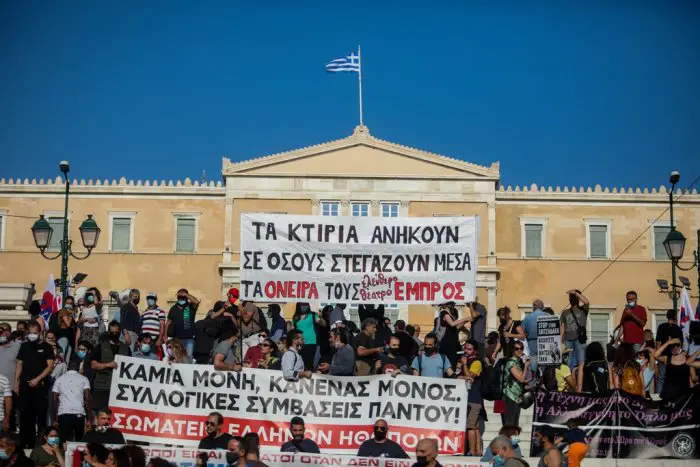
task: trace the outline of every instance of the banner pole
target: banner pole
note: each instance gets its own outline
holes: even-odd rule
[[[359,108],[360,126],[364,126],[363,123],[363,106],[362,83],[362,73],[361,52],[361,48],[358,44],[358,75],[359,97]]]

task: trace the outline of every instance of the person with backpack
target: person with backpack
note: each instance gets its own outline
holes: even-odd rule
[[[304,343],[304,338],[302,333],[296,330],[292,330],[287,335],[287,349],[282,357],[281,367],[284,379],[288,381],[297,381],[301,378],[312,378],[312,371],[304,369],[304,363],[300,351],[303,351]]]
[[[508,437],[503,435],[499,435],[490,442],[489,447],[493,454],[493,458],[494,465],[501,465],[504,467],[529,467],[529,464],[518,456],[513,447],[512,440]]]
[[[583,376],[582,380],[577,382],[577,392],[583,392],[595,394],[601,394],[609,390],[612,385],[610,374],[605,352],[602,346],[599,342],[592,342],[587,347],[585,351],[585,356]]]
[[[503,425],[519,425],[519,420],[521,408],[522,397],[527,379],[527,375],[530,365],[530,360],[526,359],[523,366],[521,360],[524,350],[524,343],[520,342],[516,342],[512,348],[514,353],[513,357],[507,360],[503,368],[503,391],[504,411],[501,416]]]
[[[419,376],[441,378],[446,377],[452,377],[454,373],[452,366],[448,358],[443,354],[437,352],[437,339],[434,333],[429,333],[424,340],[424,353],[414,358],[411,365],[413,376]]]

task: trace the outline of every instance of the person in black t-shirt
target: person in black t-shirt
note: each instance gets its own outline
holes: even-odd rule
[[[281,448],[281,452],[320,453],[320,450],[317,444],[312,440],[308,438],[305,438],[305,427],[304,420],[300,417],[296,416],[291,419],[290,427],[290,431],[292,435],[292,439],[284,443]]]
[[[400,339],[396,334],[390,338],[388,353],[380,356],[375,365],[375,374],[389,374],[393,376],[400,374],[411,374],[408,361],[400,354]]]
[[[358,376],[366,376],[371,374],[378,356],[383,350],[383,346],[378,345],[375,339],[378,323],[375,318],[369,317],[362,320],[362,330],[355,338],[356,363]]]
[[[40,338],[40,325],[35,321],[29,323],[28,328],[27,341],[22,344],[17,354],[14,390],[19,396],[20,430],[20,440],[24,449],[33,449],[36,444],[37,431],[41,432],[45,430],[47,422],[49,387],[48,379],[54,367],[55,356],[52,347]]]
[[[374,437],[362,443],[356,456],[364,457],[396,458],[407,459],[409,457],[400,445],[388,439],[388,425],[386,421],[382,419],[378,419],[374,425]]]
[[[213,450],[220,449],[224,450],[228,449],[229,442],[233,439],[232,435],[223,432],[224,418],[220,412],[211,412],[207,418],[206,426],[207,436],[200,441],[198,449],[203,450]]]
[[[167,316],[166,325],[166,330],[168,337],[173,337],[181,340],[190,358],[193,356],[194,346],[195,322],[196,314],[200,301],[189,293],[187,289],[183,288],[178,290],[176,304],[172,306]]]
[[[659,348],[670,339],[677,338],[683,343],[683,331],[677,323],[677,319],[676,313],[673,309],[669,309],[666,314],[667,322],[659,325],[656,334],[656,347]],[[666,365],[660,361],[658,364],[658,382],[655,387],[656,392],[660,394],[664,386],[666,371]],[[671,346],[668,346],[664,353],[665,356],[670,357],[671,355]]]
[[[411,362],[418,352],[418,346],[416,342],[410,334],[406,332],[406,323],[402,320],[397,320],[394,325],[395,331],[394,336],[398,337],[400,344],[400,348],[399,353],[406,361]]]
[[[112,411],[108,408],[103,408],[98,411],[97,418],[97,423],[95,427],[84,435],[82,442],[85,443],[98,443],[103,445],[108,444],[125,444],[125,440],[123,434],[118,429],[111,427]]]

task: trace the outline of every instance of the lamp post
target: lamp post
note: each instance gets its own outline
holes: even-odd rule
[[[670,213],[670,231],[663,243],[668,256],[672,263],[672,289],[673,293],[672,296],[674,312],[678,313],[678,297],[675,292],[677,287],[677,283],[676,270],[677,262],[682,256],[685,243],[685,237],[679,232],[675,228],[673,212],[673,198],[676,185],[680,179],[680,175],[678,171],[672,171],[670,177],[671,189],[669,193]]]
[[[65,195],[62,238],[60,242],[60,251],[56,256],[50,257],[44,253],[50,244],[51,238],[53,234],[53,228],[42,214],[31,228],[35,243],[44,258],[51,260],[61,257],[61,273],[60,286],[63,299],[67,297],[69,292],[68,275],[68,260],[70,256],[76,259],[81,260],[86,259],[91,253],[92,249],[96,246],[99,236],[101,230],[96,223],[90,214],[87,217],[82,223],[79,228],[83,245],[87,249],[87,254],[81,257],[74,254],[72,250],[72,240],[69,239],[68,222],[68,212],[70,189],[70,183],[68,175],[70,168],[68,161],[61,161],[59,167],[65,178]]]

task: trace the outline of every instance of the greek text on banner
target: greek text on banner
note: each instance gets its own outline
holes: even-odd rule
[[[476,271],[478,257],[477,246],[479,223],[478,217],[401,218],[307,216],[245,213],[241,215],[241,243],[240,262],[242,299],[261,301],[277,300],[388,304],[426,304],[450,301],[462,302],[474,300]]]
[[[194,446],[206,435],[205,421],[209,412],[218,411],[225,417],[225,431],[233,435],[258,432],[263,446],[278,446],[289,439],[289,421],[294,415],[303,417],[311,436],[325,452],[355,453],[361,443],[372,436],[372,427],[377,418],[385,418],[390,426],[390,438],[402,445],[406,451],[414,451],[419,440],[428,437],[437,439],[442,454],[459,454],[463,452],[466,421],[467,390],[464,381],[404,376],[379,375],[366,377],[339,377],[315,375],[311,378],[289,383],[278,370],[245,369],[241,372],[221,372],[208,365],[170,365],[162,362],[117,356],[110,394],[110,405],[115,417],[115,427],[121,430],[127,439],[150,442]]]

